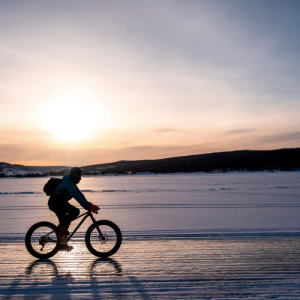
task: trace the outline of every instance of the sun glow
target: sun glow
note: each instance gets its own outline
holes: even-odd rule
[[[51,133],[54,138],[64,143],[76,143],[90,138],[95,134],[103,129],[107,128],[109,119],[107,109],[96,100],[96,97],[89,92],[77,89],[66,89],[58,93],[52,95],[45,99],[46,104],[41,108],[39,115],[40,122],[45,130]]]

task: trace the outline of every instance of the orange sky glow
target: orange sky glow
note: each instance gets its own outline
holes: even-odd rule
[[[122,1],[26,1],[0,1],[0,161],[34,166],[49,165],[76,165],[80,166],[124,160],[150,159],[243,149],[270,149],[299,147],[300,138],[299,127],[300,89],[297,81],[300,61],[298,48],[300,44],[298,32],[300,25],[296,14],[283,1],[280,8],[257,2],[246,3],[234,1],[133,1],[129,4]]]

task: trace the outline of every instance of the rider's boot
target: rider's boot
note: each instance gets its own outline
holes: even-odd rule
[[[58,245],[58,250],[61,251],[69,252],[74,249],[74,247],[69,245]]]
[[[60,225],[58,225],[58,234],[61,236],[66,235],[70,235],[70,232],[68,231],[68,227],[64,227]]]
[[[70,233],[69,234],[68,227],[63,227],[60,225],[58,225],[58,244],[61,245],[67,245],[68,241],[68,237]]]
[[[59,234],[58,239],[58,244],[61,245],[67,245],[68,241],[68,237],[69,236],[65,235],[60,236]]]

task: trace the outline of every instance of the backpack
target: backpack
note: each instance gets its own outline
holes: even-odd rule
[[[54,178],[52,176],[44,186],[43,191],[47,194],[45,195],[50,196],[54,194],[55,192],[55,190],[58,186],[63,180],[62,178]]]

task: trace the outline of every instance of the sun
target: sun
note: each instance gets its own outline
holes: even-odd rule
[[[39,117],[42,128],[48,132],[50,132],[55,139],[63,143],[76,143],[90,138],[91,136],[107,127],[108,119],[107,110],[102,107],[93,95],[89,92],[73,88],[74,89],[65,89],[62,91],[55,93],[48,97],[43,101],[44,103],[39,113]]]

